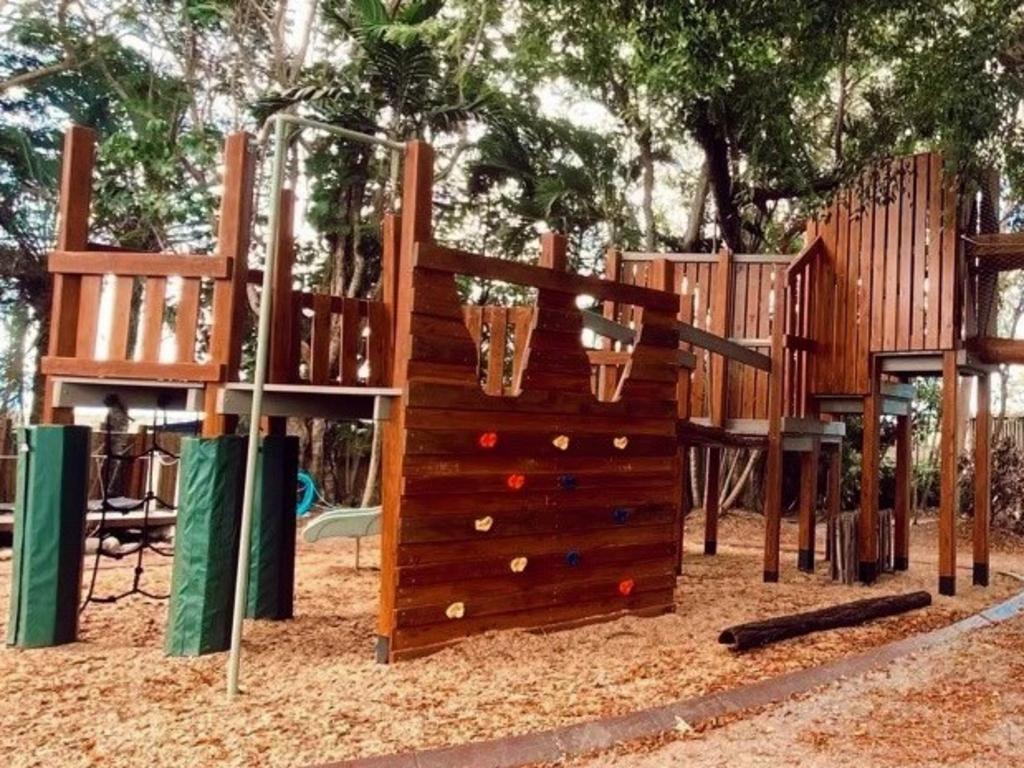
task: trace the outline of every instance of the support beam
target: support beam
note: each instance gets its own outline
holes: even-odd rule
[[[718,522],[721,494],[721,469],[722,449],[718,447],[708,447],[707,452],[707,466],[705,490],[705,518],[704,555],[715,555],[717,551]]]
[[[975,451],[974,524],[973,533],[973,584],[980,586],[989,586],[989,530],[991,514],[991,427],[990,378],[987,374],[977,377],[977,410],[974,441]]]
[[[896,423],[896,452],[894,516],[895,527],[894,538],[894,566],[896,571],[903,571],[909,569],[909,524],[912,501],[912,445],[911,422],[909,416],[898,416]]]
[[[829,452],[829,460],[827,482],[827,517],[826,548],[825,559],[831,562],[834,556],[834,546],[835,528],[841,508],[842,454],[842,444],[838,443]]]
[[[877,366],[872,361],[870,377],[870,392],[864,397],[861,494],[861,510],[858,531],[859,580],[869,585],[876,580],[878,567],[878,519],[880,452],[880,409],[879,376]]]
[[[814,569],[816,537],[815,513],[816,513],[818,467],[820,451],[820,441],[814,439],[811,450],[800,454],[800,481],[798,531],[798,556],[797,561],[798,569],[804,572],[813,573]]]
[[[940,500],[939,523],[939,593],[950,597],[956,593],[956,527],[957,505],[957,430],[959,419],[957,411],[959,402],[957,381],[956,352],[948,351],[943,354],[943,375],[940,444]]]
[[[783,386],[785,355],[783,342],[784,330],[781,313],[777,312],[772,327],[771,369],[768,388],[769,396],[768,410],[769,424],[766,460],[764,513],[765,517],[765,537],[763,577],[765,582],[777,582],[779,577],[781,518],[782,508],[782,463],[783,459],[782,420],[784,408],[784,397]],[[784,288],[780,285],[775,285],[775,307],[783,307]]]

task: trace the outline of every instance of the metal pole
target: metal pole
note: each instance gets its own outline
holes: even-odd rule
[[[287,128],[285,121],[275,116],[275,144],[272,168],[267,253],[262,282],[248,440],[237,571],[236,575],[231,640],[227,676],[227,692],[231,699],[238,694],[242,631],[247,599],[247,584],[257,461],[259,448],[263,393],[267,366],[272,295],[272,278],[277,253],[280,222],[278,201],[281,195],[285,169]]]

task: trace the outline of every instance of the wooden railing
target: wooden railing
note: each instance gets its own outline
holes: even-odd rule
[[[213,386],[234,376],[240,359],[240,311],[244,296],[244,274],[240,269],[248,249],[251,196],[252,158],[247,134],[232,134],[226,143],[217,255],[140,252],[115,245],[96,244],[89,236],[89,220],[96,133],[82,126],[72,126],[65,134],[59,202],[60,224],[55,250],[49,256],[48,269],[54,277],[48,354],[40,361],[43,375],[195,382]],[[66,423],[73,418],[70,409],[53,407],[51,382],[48,378],[43,413],[44,421]],[[208,319],[199,308],[204,285],[212,286],[213,310]],[[224,431],[226,422],[211,411],[205,427],[213,433]],[[213,398],[207,396],[207,411]]]
[[[815,363],[816,339],[822,339],[835,320],[830,313],[818,305],[820,293],[816,288],[822,278],[823,262],[825,255],[824,243],[820,237],[815,237],[790,264],[785,274],[786,285],[785,318],[785,341],[783,353],[785,362],[784,411],[786,415],[804,417],[809,415],[810,399],[809,384]]]

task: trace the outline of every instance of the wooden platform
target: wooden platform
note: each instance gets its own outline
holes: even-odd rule
[[[199,412],[203,410],[203,384],[195,382],[180,382],[145,380],[72,377],[54,376],[53,381],[52,408],[107,407],[115,401],[127,409],[162,409]]]
[[[894,415],[899,416],[910,415],[912,403],[914,398],[914,386],[907,384],[883,384],[881,388],[882,392],[882,413],[886,415]],[[864,397],[859,395],[824,395],[815,397],[821,413],[840,415],[858,415],[863,413],[864,405]]]
[[[708,418],[695,418],[688,421],[679,421],[678,439],[692,445],[702,445],[736,447],[759,447],[767,444],[768,419],[729,419],[724,428],[713,427]],[[788,451],[811,451],[815,440],[825,444],[838,444],[845,435],[845,426],[841,421],[827,422],[808,418],[786,417],[782,420],[783,448]]]
[[[300,416],[342,420],[360,419],[385,421],[390,418],[391,405],[394,399],[401,395],[401,390],[381,387],[323,386],[297,384],[265,384],[261,411],[265,416],[278,417]],[[236,415],[249,415],[251,408],[253,385],[248,383],[227,384],[219,393],[218,413]]]

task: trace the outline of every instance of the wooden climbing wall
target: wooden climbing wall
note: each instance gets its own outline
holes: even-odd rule
[[[869,384],[870,353],[943,351],[956,348],[960,343],[964,275],[958,188],[943,167],[942,157],[932,152],[892,160],[872,167],[850,185],[840,190],[821,214],[807,224],[808,241],[820,235],[826,252],[816,279],[817,307],[834,307],[834,321],[818,325],[818,350],[810,384],[815,394],[866,394]]]
[[[379,659],[392,660],[428,653],[466,636],[511,627],[554,629],[626,614],[653,615],[673,610],[680,521],[676,430],[675,295],[469,254],[422,242],[406,249],[409,226],[403,232],[404,280],[400,278],[399,318],[404,294],[409,300],[408,331],[399,326],[397,380],[403,383],[402,402],[385,432],[384,514]],[[460,306],[455,274],[498,280],[539,289],[517,396],[500,395],[496,382],[485,392],[479,378],[479,348],[466,324],[478,316]],[[632,353],[619,400],[601,403],[592,391],[591,365],[581,343],[582,317],[574,301],[580,293],[642,307],[640,338]],[[544,249],[564,249],[564,240],[550,234]],[[418,185],[407,169],[407,189]],[[410,164],[427,163],[412,152]]]

